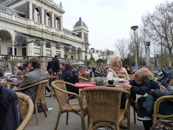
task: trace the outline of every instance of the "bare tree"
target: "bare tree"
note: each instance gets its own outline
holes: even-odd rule
[[[173,45],[173,19],[172,15],[173,9],[173,2],[166,2],[164,3],[159,4],[161,5],[156,6],[154,13],[148,13],[144,16],[142,18],[143,24],[144,24],[147,35],[157,44],[161,44],[163,46],[168,49],[169,55],[169,59],[171,60]]]
[[[130,42],[128,39],[123,39],[125,38],[121,39],[118,39],[115,43],[115,47],[120,53],[120,55],[122,59],[126,58],[126,57],[128,53],[129,47],[128,49]]]

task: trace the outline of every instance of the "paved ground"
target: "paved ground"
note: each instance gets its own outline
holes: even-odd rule
[[[34,113],[31,120],[26,129],[27,130],[53,130],[54,128],[55,123],[57,116],[58,108],[59,110],[58,103],[55,97],[53,98],[49,97],[45,97],[45,99],[49,108],[53,108],[52,110],[48,111],[47,112],[48,117],[46,117],[45,118],[44,113],[39,113],[40,125],[37,125],[36,119],[36,115]],[[69,122],[67,126],[66,123],[66,113],[65,113],[60,117],[60,121],[58,126],[58,130],[82,130],[81,125],[80,115],[79,117],[78,115],[71,113],[69,113]],[[136,122],[138,123],[134,124],[133,121],[133,109],[131,109],[131,130],[144,130],[142,123],[143,122],[137,121]],[[85,121],[86,129],[87,130],[87,126],[88,122],[87,121],[87,117],[85,117]],[[73,103],[75,103],[78,101],[75,99],[69,100]],[[126,124],[127,124],[126,121],[122,121]],[[121,130],[123,130],[122,128]]]

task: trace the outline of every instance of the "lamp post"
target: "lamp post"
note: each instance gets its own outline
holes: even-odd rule
[[[146,66],[150,66],[150,46],[149,48],[150,44],[150,41],[148,41],[146,42],[147,50],[146,62]]]
[[[134,36],[135,50],[135,61],[136,71],[138,68],[137,55],[137,46],[136,39],[135,30],[139,27],[137,26],[131,26],[131,28],[134,32]]]
[[[156,54],[157,62],[157,68],[159,66],[158,63],[158,54]]]

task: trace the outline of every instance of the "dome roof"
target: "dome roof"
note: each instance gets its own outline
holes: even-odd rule
[[[80,20],[76,22],[75,27],[79,26],[83,26],[82,25],[86,27],[86,24],[81,20],[81,16],[79,19]]]

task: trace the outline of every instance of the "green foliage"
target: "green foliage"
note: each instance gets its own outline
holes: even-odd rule
[[[93,62],[90,60],[85,60],[84,63],[88,66]]]
[[[12,60],[8,62],[10,62],[10,63],[13,67],[17,65],[18,61],[16,60]]]

